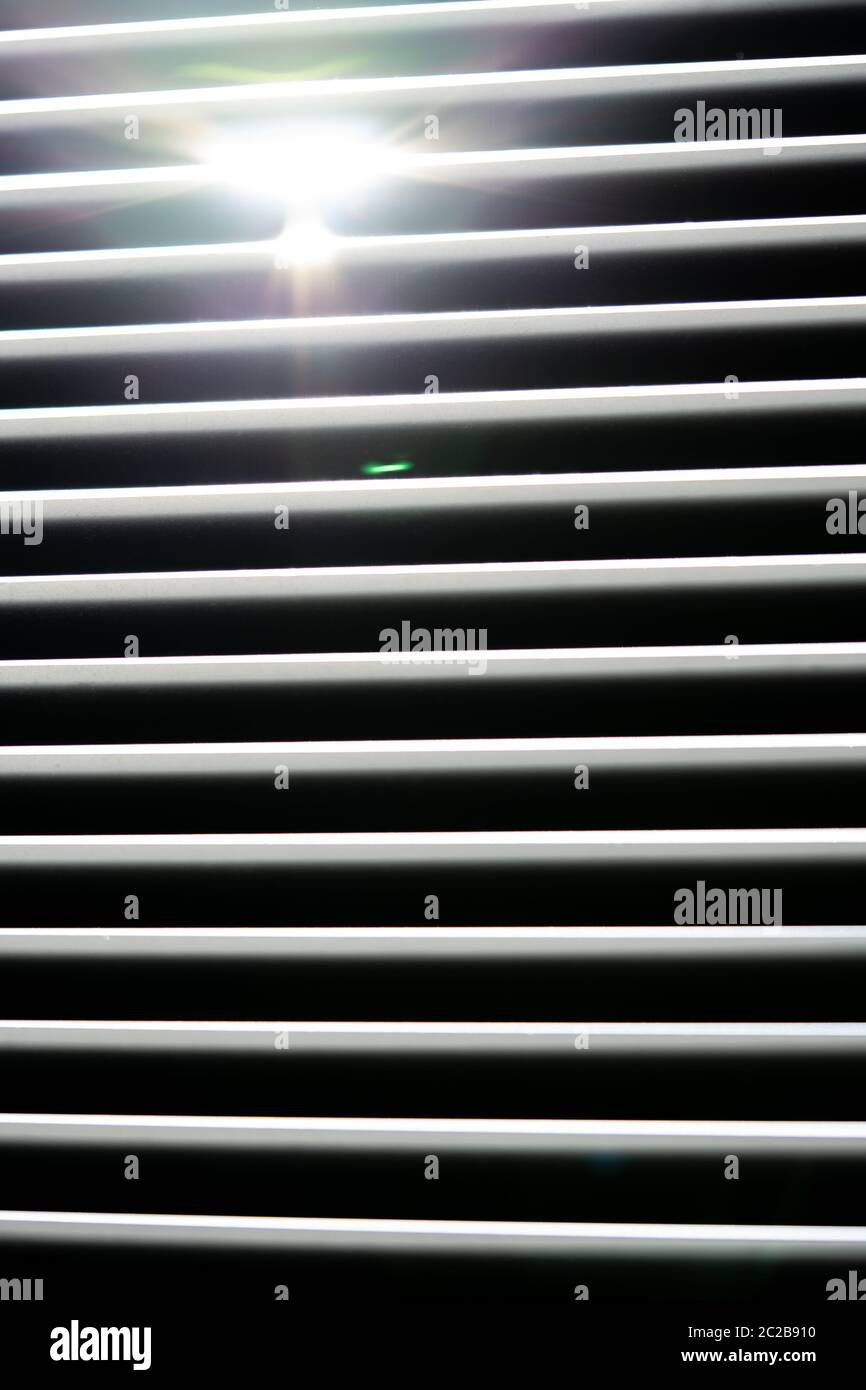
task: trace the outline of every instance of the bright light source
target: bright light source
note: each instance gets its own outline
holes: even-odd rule
[[[385,167],[385,150],[351,131],[337,134],[313,130],[296,132],[282,140],[249,132],[241,139],[226,140],[204,151],[206,163],[231,184],[259,196],[280,199],[290,208],[312,208],[326,198],[357,190],[377,177]]]
[[[274,244],[275,258],[275,267],[282,270],[305,265],[321,264],[328,261],[333,256],[338,240],[317,213],[301,210],[290,216],[286,226]]]
[[[294,131],[281,140],[270,131],[250,130],[205,148],[201,153],[209,169],[224,183],[241,194],[283,205],[286,221],[275,246],[276,266],[282,268],[326,262],[333,254],[337,239],[326,224],[324,210],[328,201],[355,193],[373,182],[386,168],[388,151],[354,130],[340,131],[311,128]]]

